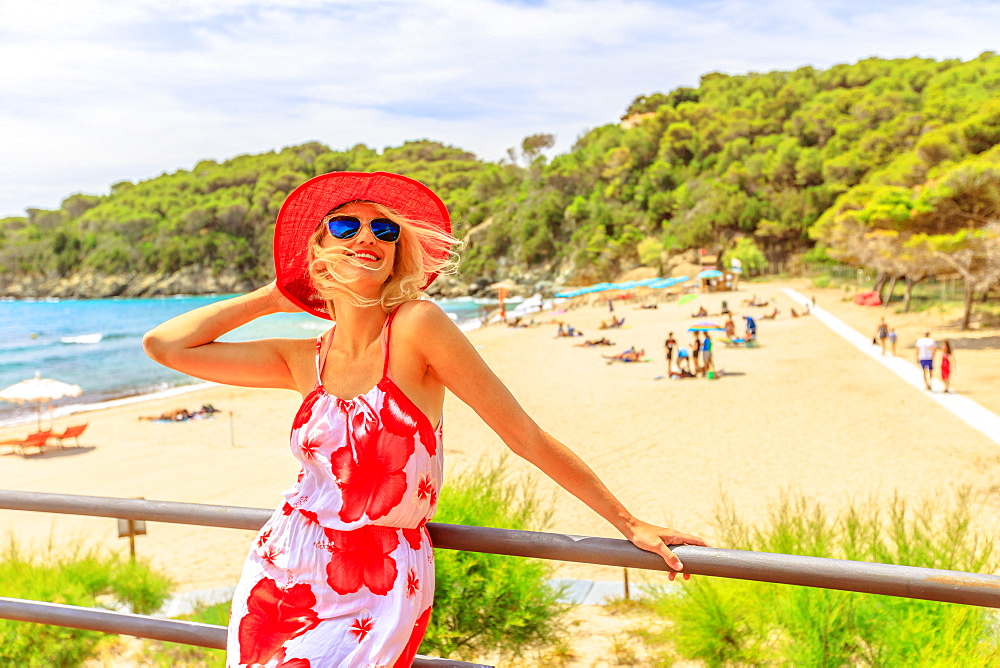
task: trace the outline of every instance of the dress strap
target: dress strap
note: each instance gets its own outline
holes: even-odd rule
[[[316,360],[317,382],[322,384],[322,373],[325,363],[327,355],[333,336],[334,326],[318,336],[316,344]]]
[[[388,377],[389,361],[389,344],[390,340],[391,324],[399,308],[397,305],[389,315],[383,327],[382,335],[381,336],[384,362],[382,377]]]

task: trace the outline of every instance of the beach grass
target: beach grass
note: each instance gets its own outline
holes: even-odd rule
[[[910,666],[985,666],[1000,662],[1000,644],[994,611],[978,607],[921,600],[736,580],[694,577],[679,590],[662,588],[652,599],[651,606],[671,622],[669,630],[647,640],[670,645],[660,656],[665,665],[680,657],[709,665]],[[723,502],[717,515],[726,548],[886,563],[991,574],[997,569],[996,538],[972,529],[973,505],[968,489],[960,489],[951,499],[938,495],[913,504],[897,496],[886,508],[872,502],[853,503],[833,517],[806,497],[785,495],[772,507],[767,523],[757,527],[741,520],[731,504]]]
[[[139,614],[150,614],[161,606],[168,596],[171,584],[165,576],[155,571],[142,561],[132,561],[80,543],[58,554],[51,550],[39,553],[29,552],[12,537],[0,553],[0,589],[4,596],[85,607],[127,608]],[[94,653],[103,636],[100,632],[0,619],[0,643],[4,665],[31,666],[66,666],[79,665]]]
[[[472,659],[484,656],[519,657],[531,652],[558,651],[562,637],[560,617],[569,607],[559,602],[562,592],[549,585],[554,570],[550,562],[502,555],[437,549],[434,610],[420,653],[445,657]],[[537,492],[532,477],[511,480],[502,458],[491,463],[484,461],[452,479],[442,492],[435,522],[525,530],[539,530],[547,526],[552,511]]]
[[[213,649],[162,641],[144,640],[142,654],[151,664],[161,668],[184,668],[188,667],[211,668],[224,668],[226,661],[226,651],[221,649]],[[229,621],[230,601],[207,606],[201,606],[192,613],[180,616],[175,619],[227,627]]]

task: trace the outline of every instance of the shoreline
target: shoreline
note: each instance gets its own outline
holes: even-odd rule
[[[41,371],[43,376],[80,385],[83,390],[82,396],[43,403],[42,421],[51,421],[47,405],[52,405],[51,420],[89,411],[191,391],[205,384],[202,380],[158,367],[146,358],[140,347],[141,333],[177,313],[168,309],[161,320],[150,319],[136,324],[133,304],[155,301],[169,304],[186,300],[188,296],[148,298],[56,299],[4,300],[8,302],[20,302],[17,309],[5,313],[15,325],[14,332],[6,332],[10,344],[0,347],[0,357],[5,353],[1,387],[14,384],[31,376],[30,369]],[[25,314],[25,305],[51,306],[71,302],[117,302],[130,305],[123,308],[107,306],[107,318],[110,323],[94,321],[94,310],[86,310],[87,325],[72,325],[65,331],[50,331],[37,342],[34,327],[44,327],[44,317]],[[257,331],[236,336],[314,336],[329,327],[330,323],[305,314],[288,324],[288,330],[276,329],[278,321],[261,322]],[[469,297],[437,302],[464,332],[481,327],[481,318],[477,312],[481,305],[490,305],[492,301]],[[64,376],[67,364],[76,369],[88,369],[96,364],[114,363],[123,354],[130,364],[138,363],[157,368],[160,373],[143,368],[140,372],[123,368],[120,375],[101,375],[96,378],[80,375],[71,379]],[[0,401],[0,428],[31,424],[38,420],[35,404],[16,404]],[[195,296],[191,308],[229,295]],[[61,314],[72,322],[77,311],[72,309]],[[118,317],[125,318],[127,325],[113,324]]]
[[[62,418],[82,413],[94,412],[177,396],[219,385],[219,384],[193,378],[193,382],[169,387],[149,392],[138,391],[133,394],[113,394],[107,399],[95,401],[82,401],[78,403],[67,403],[53,406],[50,418],[47,410],[42,410],[42,421],[53,421]],[[8,418],[0,417],[0,428],[14,427],[32,423],[36,421],[36,415],[33,411],[26,415],[20,415]],[[24,406],[17,406],[17,410],[26,410]],[[86,399],[85,393],[79,399]]]

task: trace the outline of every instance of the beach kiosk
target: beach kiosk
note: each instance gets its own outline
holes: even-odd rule
[[[720,270],[713,268],[701,270],[697,276],[699,281],[699,287],[702,292],[719,292],[735,290],[737,289],[738,274],[732,271]]]

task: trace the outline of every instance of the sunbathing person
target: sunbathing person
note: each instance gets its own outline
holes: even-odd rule
[[[693,318],[702,317],[706,317],[709,315],[706,309],[702,305],[696,313],[692,313],[691,316]]]
[[[776,319],[779,313],[779,311],[776,306],[771,314],[765,314],[760,316],[761,319],[770,320]]]
[[[579,344],[574,344],[578,347],[587,347],[606,346],[610,346],[615,345],[614,342],[609,341],[605,336],[600,339],[594,340],[587,340]]]
[[[162,413],[158,416],[140,416],[138,420],[161,421],[185,421],[194,417],[195,413],[190,412],[185,408],[180,408]]]
[[[604,357],[609,360],[609,364],[616,361],[627,362],[637,362],[642,360],[645,353],[644,349],[636,350],[634,346],[628,350],[613,356],[604,355]]]
[[[753,295],[749,300],[745,299],[741,301],[744,306],[763,307],[768,305],[768,301],[758,301],[756,295]]]
[[[620,319],[613,315],[612,316],[610,321],[602,321],[599,327],[600,330],[621,327],[625,321],[624,317],[620,318]]]

